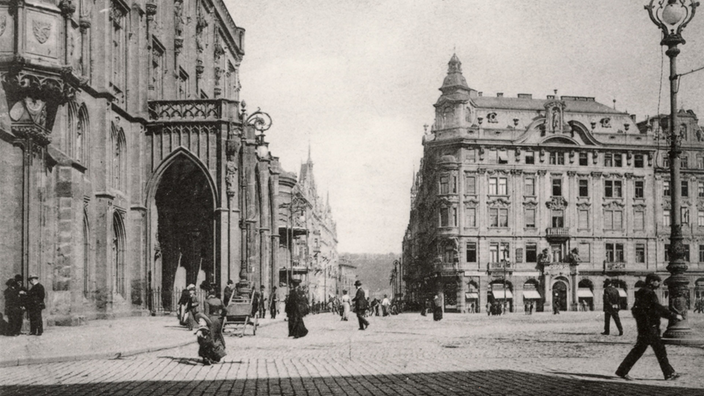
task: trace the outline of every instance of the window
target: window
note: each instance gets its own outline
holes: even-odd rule
[[[117,190],[125,192],[126,178],[127,159],[125,134],[123,129],[117,127],[113,122],[111,133],[112,157],[112,180],[113,182],[112,187]]]
[[[588,154],[585,152],[580,152],[579,155],[579,165],[582,166],[588,166]]]
[[[457,193],[457,176],[452,175],[452,193],[455,194]]]
[[[663,226],[667,227],[670,226],[671,219],[670,210],[663,210]]]
[[[663,181],[663,186],[664,196],[670,196],[670,182],[668,181]]]
[[[476,208],[472,207],[469,207],[465,208],[465,222],[464,226],[467,227],[476,227]]]
[[[623,244],[617,243],[606,243],[606,262],[624,262],[624,255]]]
[[[535,179],[533,178],[526,178],[525,181],[525,186],[524,191],[525,195],[530,196],[535,196]]]
[[[681,196],[684,197],[688,197],[688,189],[689,191],[688,185],[688,181],[682,180],[681,183]]]
[[[457,215],[457,208],[453,206],[452,211],[451,225],[456,227],[457,225],[458,216]]]
[[[510,258],[510,253],[509,249],[510,249],[509,243],[503,242],[499,245],[500,252],[499,250],[499,257],[500,261],[506,260],[507,262]]]
[[[499,248],[498,243],[490,243],[489,249],[490,257],[490,262],[495,263],[499,262]]]
[[[440,179],[440,194],[448,194],[449,192],[449,177],[445,176],[442,176]]]
[[[521,248],[516,248],[515,255],[515,262],[518,263],[522,263],[523,261],[523,249]]]
[[[644,158],[642,154],[636,154],[634,157],[634,164],[635,168],[643,168],[644,166]]]
[[[111,3],[111,11],[110,15],[112,20],[112,52],[111,63],[112,73],[111,84],[115,92],[124,101],[123,93],[126,87],[127,53],[127,28],[128,18],[126,17],[129,10],[124,8],[120,1],[113,0]]]
[[[500,150],[497,153],[498,157],[497,157],[499,165],[500,164],[507,164],[508,162],[508,152],[504,150]]]
[[[472,195],[476,195],[476,180],[475,176],[470,175],[466,175],[465,180],[465,194]]]
[[[565,227],[564,226],[564,212],[561,210],[553,210],[552,213],[552,227],[557,228]]]
[[[698,213],[698,226],[704,226],[704,211],[699,210]]]
[[[665,244],[664,247],[664,261],[668,262],[670,261],[669,256],[670,245],[669,244]]]
[[[622,197],[622,182],[619,180],[605,180],[605,197],[614,198],[618,198]]]
[[[704,197],[704,182],[700,181],[698,183],[698,196],[700,197]]]
[[[690,246],[687,244],[683,244],[684,252],[683,258],[685,262],[690,262]]]
[[[605,153],[604,156],[604,166],[607,167],[612,167],[613,165],[613,154],[611,153]]]
[[[162,45],[155,40],[154,40],[152,44],[152,84],[151,88],[154,90],[154,98],[163,98],[164,56],[164,49]]]
[[[502,177],[496,178],[498,177],[489,177],[489,195],[507,195],[507,179]]]
[[[525,163],[528,164],[534,164],[534,152],[526,152],[525,159]]]
[[[527,244],[526,245],[526,262],[529,263],[537,263],[537,244],[533,243],[529,243]]]
[[[645,263],[645,246],[646,245],[638,243],[640,244],[636,244],[635,253],[635,259],[636,263]]]
[[[447,227],[449,224],[449,208],[445,207],[441,208],[440,209],[440,226],[443,227]]]
[[[128,297],[125,294],[125,273],[124,250],[124,244],[125,238],[124,227],[121,216],[116,212],[113,213],[113,228],[111,256],[112,266],[114,270],[113,277],[113,290],[118,294],[124,297]]]
[[[689,224],[690,222],[689,208],[686,208],[684,207],[679,209],[681,209],[681,224]]]
[[[680,165],[681,169],[685,169],[688,168],[688,156],[684,156],[683,154],[680,159]]]
[[[636,210],[634,213],[634,229],[637,230],[644,230],[645,216],[645,212],[641,210]]]
[[[578,213],[578,228],[581,229],[589,229],[589,211],[587,210],[579,210]]]
[[[586,179],[581,179],[577,182],[579,183],[579,196],[582,197],[588,197],[589,195],[588,191],[589,189],[589,181]]]
[[[621,210],[617,210],[605,209],[604,212],[604,230],[622,230],[622,216],[623,212]]]
[[[533,208],[526,208],[525,211],[525,227],[528,228],[535,228],[536,226],[536,221],[535,223],[536,215],[536,210]]]
[[[498,195],[507,195],[507,179],[505,178],[499,178],[498,181]]]
[[[489,208],[490,223],[490,227],[508,227],[508,208]]]
[[[188,99],[190,96],[190,91],[189,76],[184,70],[180,68],[178,80],[178,99]]]
[[[560,179],[552,179],[552,195],[555,196],[562,196],[562,180]]]
[[[704,245],[699,245],[699,262],[704,262]]]
[[[614,167],[622,167],[622,158],[623,158],[622,154],[616,153],[613,156],[614,163]]]
[[[466,247],[466,262],[471,263],[475,263],[477,260],[477,247],[475,242],[467,242]]]
[[[644,181],[642,180],[636,180],[635,183],[635,198],[644,198]]]
[[[704,156],[698,156],[697,159],[697,168],[700,169],[704,169]]]
[[[557,165],[564,165],[565,163],[565,157],[563,152],[551,152],[550,155],[550,164]]]

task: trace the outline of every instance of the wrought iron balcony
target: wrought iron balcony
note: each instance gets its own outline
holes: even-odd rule
[[[507,272],[513,272],[515,266],[513,263],[506,261],[508,262],[489,262],[487,266],[488,271],[491,272],[501,272],[505,270]]]
[[[203,121],[225,121],[240,122],[238,110],[239,102],[223,99],[199,99],[197,100],[164,100],[148,101],[149,118],[153,121],[164,122]]]
[[[546,238],[550,239],[559,240],[570,239],[569,228],[561,227],[551,227],[546,229]]]

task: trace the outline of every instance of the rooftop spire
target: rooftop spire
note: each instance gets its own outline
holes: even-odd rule
[[[461,62],[457,56],[454,52],[448,64],[448,71],[446,76],[440,89],[444,93],[458,89],[462,89],[469,90],[466,80],[462,73]]]

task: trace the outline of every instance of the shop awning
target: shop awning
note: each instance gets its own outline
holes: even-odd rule
[[[523,299],[526,300],[541,299],[541,296],[538,291],[534,290],[527,290],[523,291]]]
[[[620,288],[617,289],[621,298],[622,296],[623,298],[627,297],[627,294],[625,290]]]
[[[468,292],[465,293],[465,298],[468,300],[474,299],[478,299],[478,293]]]
[[[577,291],[577,297],[580,298],[593,298],[593,294],[591,290],[587,288],[579,288]]]
[[[512,294],[510,290],[506,290],[504,295],[504,290],[493,290],[492,293],[495,299],[511,299],[513,298]]]

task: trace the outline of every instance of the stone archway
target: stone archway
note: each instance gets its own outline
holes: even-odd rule
[[[148,275],[158,307],[151,307],[152,310],[160,308],[167,310],[174,309],[180,291],[190,283],[197,286],[204,281],[211,283],[215,281],[215,220],[214,216],[215,200],[212,184],[207,174],[196,160],[185,154],[173,156],[159,174],[150,204],[150,228],[152,235],[152,261]]]
[[[568,307],[569,289],[569,285],[566,280],[561,278],[557,278],[552,286],[552,292],[553,304],[557,303],[560,311],[566,311]]]

